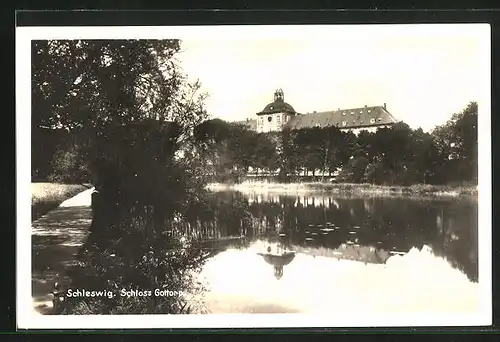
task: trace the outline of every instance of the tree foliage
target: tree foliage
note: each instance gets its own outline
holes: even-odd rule
[[[478,106],[476,102],[471,102],[462,112],[454,114],[444,125],[436,127],[432,133],[435,138],[436,147],[441,158],[441,162],[447,167],[442,171],[447,173],[453,182],[468,180],[477,181],[477,152],[478,133],[477,129],[478,119],[477,121]]]
[[[310,175],[325,174],[329,177],[341,169],[336,181],[347,182],[365,182],[390,185],[407,185],[419,183],[441,184],[459,182],[477,182],[477,103],[471,103],[460,113],[456,114],[444,125],[438,127],[430,134],[419,128],[414,130],[402,121],[389,128],[381,128],[374,132],[362,131],[357,135],[350,132],[342,132],[337,127],[311,128],[296,130],[286,129],[279,133],[256,133],[219,120],[211,123],[220,128],[213,128],[219,139],[210,139],[212,149],[218,149],[219,155],[224,154],[224,162],[219,164],[219,172],[241,166],[245,171],[252,168],[269,172],[280,170],[281,179],[285,181],[299,174],[306,172]]]
[[[208,117],[203,105],[206,95],[200,92],[200,82],[189,83],[174,57],[180,48],[180,40],[74,40],[69,41],[34,41],[32,47],[32,118],[33,150],[43,152],[49,149],[37,150],[37,142],[43,141],[43,134],[48,130],[65,132],[66,144],[58,140],[54,150],[54,167],[69,170],[79,163],[88,171],[98,192],[93,195],[93,219],[88,239],[79,260],[85,260],[84,271],[79,271],[73,276],[77,287],[86,287],[89,276],[110,280],[110,269],[103,266],[99,255],[110,255],[107,261],[122,264],[133,274],[144,273],[143,277],[117,280],[118,286],[125,288],[155,288],[162,279],[158,274],[164,270],[164,266],[136,269],[135,261],[153,252],[158,255],[169,250],[168,243],[171,218],[184,215],[204,193],[205,175],[197,157],[197,146],[194,137],[195,127]],[[174,276],[184,278],[185,270],[193,262],[186,257],[179,264],[166,257],[166,264],[176,272]],[[154,299],[141,304],[147,312],[154,312]],[[176,307],[170,306],[161,312],[177,311]],[[119,309],[107,307],[107,311],[114,312]]]
[[[89,145],[96,135],[105,135],[109,127],[123,126],[149,119],[153,119],[159,122],[174,122],[182,127],[179,139],[185,141],[189,140],[195,126],[208,116],[202,104],[207,95],[200,93],[200,82],[189,83],[180,68],[174,56],[180,49],[180,40],[80,40],[58,41],[47,41],[34,41],[32,47],[32,114],[33,154],[45,154],[47,150],[37,150],[38,142],[43,140],[41,130],[46,129],[62,129],[74,136],[79,135],[81,145]]]

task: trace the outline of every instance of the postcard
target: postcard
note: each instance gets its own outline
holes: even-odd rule
[[[446,24],[388,25],[350,25],[99,27],[16,27],[17,151],[17,291],[19,329],[325,327],[428,326],[491,325],[491,165],[490,26],[485,24]]]

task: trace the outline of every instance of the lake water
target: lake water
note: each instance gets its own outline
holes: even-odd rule
[[[208,310],[213,313],[277,313],[358,312],[472,312],[477,309],[479,296],[478,283],[478,247],[477,200],[466,198],[423,199],[382,197],[344,197],[336,195],[313,194],[305,195],[245,193],[231,191],[213,193],[208,209],[198,211],[197,217],[186,228],[189,234],[207,242],[202,246],[212,253],[200,275],[200,280],[208,287],[203,297]],[[270,250],[272,255],[288,251],[296,252],[287,260],[267,260],[263,255]]]

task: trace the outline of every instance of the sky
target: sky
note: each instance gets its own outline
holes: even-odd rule
[[[191,35],[182,40],[182,51],[178,57],[184,70],[192,80],[199,79],[210,97],[206,102],[208,112],[213,117],[233,121],[255,118],[257,113],[273,100],[274,90],[283,88],[285,101],[292,105],[297,112],[304,113],[386,104],[388,110],[398,120],[402,120],[414,128],[422,127],[426,131],[446,122],[453,113],[461,111],[471,101],[481,102],[490,88],[489,27],[484,25],[435,25],[382,25],[262,27],[233,28],[231,32],[220,27],[213,34]]]

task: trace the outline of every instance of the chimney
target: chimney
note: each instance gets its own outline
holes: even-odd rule
[[[386,111],[386,103],[384,101],[383,107]]]
[[[366,108],[367,108],[367,105],[363,106]]]

